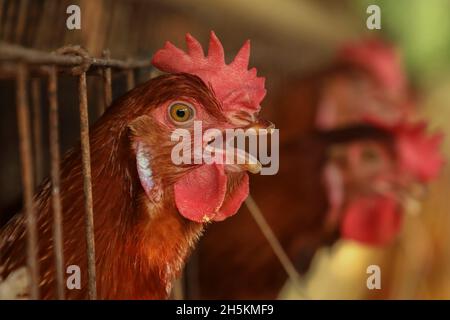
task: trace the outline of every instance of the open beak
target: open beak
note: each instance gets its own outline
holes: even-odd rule
[[[262,168],[262,164],[258,160],[256,156],[246,151],[245,145],[243,148],[238,146],[236,148],[236,136],[230,137],[225,137],[221,136],[222,140],[224,137],[225,144],[219,147],[215,145],[216,138],[211,138],[211,140],[207,146],[210,152],[221,155],[224,159],[228,159],[225,163],[227,171],[236,172],[245,170],[251,173],[256,174],[260,172]],[[254,135],[268,135],[272,134],[275,128],[274,124],[264,119],[258,119],[245,127],[239,128],[244,130],[245,134],[249,136]],[[258,146],[254,146],[253,146],[256,151]],[[231,162],[227,161],[231,159]]]
[[[257,118],[257,120],[252,123],[248,126],[244,128],[244,130],[253,129],[256,133],[256,135],[270,135],[274,132],[275,126],[273,123],[265,119]],[[251,173],[256,174],[260,172],[262,168],[262,164],[258,160],[258,159],[241,149],[245,154],[245,156],[249,158],[249,161],[247,161],[243,164],[240,165],[242,169],[249,171]]]

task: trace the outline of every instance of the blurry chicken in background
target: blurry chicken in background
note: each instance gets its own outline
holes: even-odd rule
[[[202,121],[203,128],[239,128],[262,124],[258,115],[260,104],[265,95],[264,79],[256,76],[256,69],[248,70],[250,45],[247,41],[230,64],[225,64],[223,47],[215,34],[211,31],[208,53],[206,57],[200,43],[190,35],[186,35],[187,53],[167,42],[164,48],[156,52],[152,61],[153,65],[167,73],[142,84],[114,102],[94,126],[90,134],[94,217],[95,222],[96,262],[98,299],[137,299],[166,298],[187,257],[202,233],[206,222],[223,220],[235,214],[248,193],[249,188],[247,170],[255,172],[247,162],[230,170],[229,166],[216,163],[195,165],[174,165],[171,156],[174,143],[170,135],[177,127],[193,131],[193,120]],[[84,198],[80,147],[79,145],[64,155],[61,165],[61,192],[63,212],[64,246],[65,265],[77,265],[82,269],[81,290],[66,290],[67,299],[87,299],[86,247],[84,233]],[[42,299],[55,298],[55,273],[51,221],[52,212],[50,183],[47,179],[34,198],[38,215],[40,276],[38,280]],[[17,214],[0,232],[0,275],[3,280],[26,264],[26,231],[24,214]],[[203,147],[210,142],[203,140]]]
[[[327,110],[326,104],[322,104],[322,116],[329,111],[331,115],[340,115],[341,125],[359,118],[364,122],[384,131],[389,139],[383,143],[371,141],[352,143],[333,147],[330,153],[336,157],[330,157],[325,170],[324,179],[328,186],[330,207],[328,218],[340,225],[342,240],[330,250],[320,250],[313,262],[313,272],[307,276],[307,290],[314,298],[403,298],[428,297],[428,289],[420,279],[428,275],[430,287],[434,285],[431,281],[435,278],[443,279],[442,274],[433,272],[446,263],[438,258],[442,253],[444,243],[438,240],[439,232],[433,236],[431,232],[437,228],[428,224],[433,221],[448,220],[443,215],[447,214],[435,201],[440,198],[435,185],[431,194],[434,203],[430,212],[430,194],[427,189],[430,181],[442,175],[443,156],[441,152],[443,135],[427,133],[428,124],[421,120],[414,99],[406,94],[406,82],[389,71],[399,69],[395,51],[384,44],[371,39],[365,46],[352,45],[344,48],[346,62],[358,64],[375,75],[380,85],[387,91],[392,88],[390,96],[392,101],[397,101],[400,112],[371,108],[372,104],[361,104],[359,110],[341,98],[349,95],[337,95],[327,101],[342,101],[332,106],[340,111]],[[381,266],[382,286],[379,290],[369,290],[366,286],[367,274],[366,268],[373,264]],[[299,297],[289,283],[281,294],[282,299]],[[333,289],[323,290],[330,283],[334,283]],[[440,179],[439,188],[444,189],[445,182]],[[439,298],[446,297],[440,288]],[[334,116],[334,126],[340,125]],[[384,68],[373,69],[373,66],[384,66]],[[438,292],[434,287],[431,292]],[[445,282],[441,287],[446,288]]]
[[[343,47],[338,53],[334,65],[325,71],[291,83],[282,90],[274,119],[280,128],[281,150],[280,172],[270,180],[262,181],[263,177],[256,177],[252,193],[286,252],[302,274],[306,271],[316,250],[323,245],[332,243],[339,237],[373,245],[389,245],[400,232],[405,211],[418,210],[420,197],[426,182],[437,175],[443,162],[439,150],[442,135],[427,135],[425,122],[416,122],[416,111],[407,85],[399,56],[393,48],[380,40],[372,39]],[[236,220],[212,226],[199,248],[198,259],[201,298],[273,298],[277,297],[287,277],[279,262],[249,214],[244,211]],[[228,250],[232,245],[242,247],[239,251]],[[298,109],[301,117],[295,116],[294,106]]]
[[[328,83],[323,90],[323,98],[319,103],[317,125],[320,131],[328,131],[342,127],[363,124],[379,130],[384,136],[384,141],[367,139],[345,144],[334,145],[329,152],[330,156],[324,170],[324,180],[327,188],[330,207],[328,220],[339,224],[342,237],[374,245],[389,244],[398,233],[401,227],[402,213],[412,210],[420,211],[419,201],[426,183],[436,177],[443,163],[443,158],[438,149],[444,137],[440,134],[428,135],[425,121],[418,122],[415,107],[412,100],[408,95],[407,86],[398,56],[392,47],[380,41],[372,39],[361,44],[345,46],[340,53],[340,61],[359,67],[370,75],[375,82],[369,87],[367,80],[361,79],[357,84],[362,90],[352,92],[349,86],[343,86],[342,81]]]

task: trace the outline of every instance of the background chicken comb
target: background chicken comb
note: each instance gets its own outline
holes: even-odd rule
[[[403,92],[406,88],[406,82],[400,56],[393,46],[379,39],[372,38],[361,42],[344,44],[340,49],[337,55],[338,61],[363,68],[367,71],[385,88],[394,92]]]
[[[201,44],[190,34],[186,34],[187,53],[175,46],[170,42],[166,42],[164,48],[157,51],[152,60],[152,64],[162,71],[172,73],[190,73],[198,76],[213,89],[216,96],[221,103],[224,111],[229,112],[244,110],[251,112],[259,111],[261,102],[266,93],[264,86],[265,79],[257,76],[257,72],[256,68],[248,69],[250,50],[250,43],[248,39],[237,54],[232,62],[227,65],[224,59],[224,50],[221,43],[213,31],[211,31],[208,53],[205,57]]]
[[[434,133],[427,133],[427,121],[414,121],[406,118],[390,124],[385,122],[381,119],[374,117],[366,117],[364,120],[368,123],[388,131],[394,136],[396,145],[396,150],[400,166],[400,170],[414,176],[420,181],[424,183],[429,181],[437,177],[445,162],[444,156],[440,150],[444,137],[443,133],[439,131]]]

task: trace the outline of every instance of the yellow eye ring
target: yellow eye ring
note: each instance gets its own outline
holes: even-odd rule
[[[194,108],[188,104],[183,102],[173,102],[169,107],[169,115],[172,120],[176,123],[185,123],[194,118],[195,112]]]

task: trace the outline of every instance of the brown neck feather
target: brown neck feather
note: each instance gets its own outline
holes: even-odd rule
[[[186,257],[203,230],[203,225],[188,221],[178,214],[173,199],[172,191],[167,188],[161,202],[155,205],[149,202],[143,191],[136,173],[135,158],[131,151],[125,127],[116,126],[118,113],[107,113],[95,126],[91,133],[91,156],[96,258],[97,286],[98,299],[125,299],[166,298],[173,278],[179,273]],[[80,150],[79,146],[65,154],[61,167],[61,189],[63,212],[64,258],[64,268],[70,265],[78,265],[81,270],[81,290],[66,290],[66,297],[74,299],[87,299],[87,266],[84,215],[84,197]],[[36,196],[36,206],[39,217],[39,250],[41,282],[40,289],[42,298],[50,299],[55,297],[55,273],[52,238],[51,184],[47,181]],[[9,223],[0,234],[0,249],[2,253],[0,264],[0,276],[5,277],[13,270],[25,265],[25,223],[23,215]],[[15,241],[5,241],[12,237]]]

